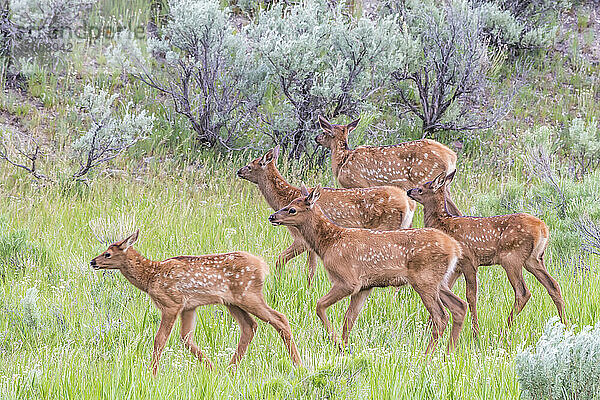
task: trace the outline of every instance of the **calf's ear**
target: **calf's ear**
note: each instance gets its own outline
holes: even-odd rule
[[[302,196],[307,197],[309,196],[309,192],[304,183],[301,183],[301,192]]]
[[[321,186],[317,185],[307,197],[306,202],[307,200],[308,205],[312,208],[321,195]]]
[[[320,115],[319,114],[318,121],[319,119],[319,124],[322,130],[327,133],[330,134],[332,133],[332,126],[328,120],[327,122],[327,119]]]
[[[137,241],[139,234],[139,229],[137,229],[134,233],[127,238],[117,243],[118,247],[122,250],[124,251],[128,249],[130,247]]]
[[[347,125],[348,129],[348,132],[350,132],[356,128],[360,121],[360,118],[357,119],[353,121],[349,124]]]
[[[456,170],[454,170],[454,171],[447,175],[445,179],[445,183],[448,184],[450,184],[454,178],[455,176]]]
[[[260,163],[261,167],[266,167],[268,164],[276,159],[276,148],[272,149],[271,149],[261,158]]]
[[[445,177],[445,173],[442,173],[436,177],[431,183],[431,186],[434,191],[436,191],[438,190],[444,185],[446,176]]]

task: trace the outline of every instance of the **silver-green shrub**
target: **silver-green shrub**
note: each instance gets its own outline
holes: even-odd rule
[[[4,1],[0,8],[2,14],[7,13],[9,18],[0,18],[0,56],[4,56],[5,62],[12,66],[18,67],[19,60],[32,58],[49,57],[54,61],[58,61],[60,55],[71,50],[71,42],[75,29],[81,22],[96,0],[12,0]],[[14,73],[19,71],[10,71]]]
[[[255,22],[248,27],[247,32],[255,57],[263,62],[267,69],[269,82],[276,90],[272,100],[266,99],[274,105],[265,107],[268,114],[266,119],[273,138],[284,145],[292,155],[299,156],[310,146],[312,137],[317,128],[317,118],[320,113],[332,119],[341,115],[357,116],[360,108],[388,77],[392,67],[405,59],[405,53],[399,44],[402,37],[402,28],[393,17],[375,18],[362,17],[357,19],[341,12],[341,8],[329,7],[325,1],[315,0],[306,0],[293,5],[278,4],[260,13]]]
[[[592,400],[600,398],[600,322],[593,327],[588,326],[581,329],[579,333],[565,329],[564,325],[560,323],[557,317],[553,317],[547,323],[542,336],[537,344],[520,352],[516,358],[516,370],[523,398],[535,400],[563,400],[581,399]]]
[[[490,65],[488,54],[487,42],[482,36],[482,26],[479,11],[466,1],[454,0],[441,5],[431,1],[409,1],[404,14],[410,38],[408,42],[413,50],[408,53],[412,56],[395,63],[394,80],[388,92],[404,112],[410,113],[421,120],[424,136],[440,130],[473,130],[491,126],[504,116],[508,102],[495,107],[485,105],[486,93],[491,86]],[[479,109],[487,108],[489,110],[481,114],[472,108],[475,103]]]
[[[561,164],[569,166],[561,171],[577,180],[597,169],[600,165],[600,129],[597,121],[594,117],[587,121],[576,116],[564,129],[559,130],[544,126],[539,126],[524,133],[525,155],[542,150],[549,154],[554,153],[554,157],[560,160]]]
[[[584,175],[596,169],[600,166],[600,130],[598,127],[598,123],[594,117],[588,122],[580,118],[574,118],[565,131],[563,137],[563,148],[567,153],[573,166],[574,172],[577,178],[581,178]]]
[[[484,32],[489,38],[491,43],[497,46],[505,46],[514,49],[533,49],[544,48],[552,44],[557,29],[556,25],[548,24],[531,25],[529,21],[518,18],[512,11],[495,2],[484,2],[479,5],[478,9],[480,13]]]
[[[139,73],[138,67],[139,63],[144,60],[144,56],[132,32],[126,29],[115,33],[114,42],[110,44],[106,50],[106,56],[108,65],[112,68],[122,73]]]
[[[151,53],[156,56],[159,66],[154,68],[140,63],[143,72],[136,75],[141,81],[168,96],[172,101],[175,111],[188,120],[200,143],[215,147],[230,148],[243,145],[245,131],[251,124],[251,111],[256,107],[264,89],[261,86],[265,80],[261,76],[261,69],[249,55],[243,35],[232,27],[229,22],[229,9],[222,9],[218,0],[170,0],[169,5],[169,18],[159,38],[149,40],[148,46]]]
[[[566,0],[468,0],[472,7],[481,17],[482,35],[491,45],[513,51],[541,49],[546,48],[552,44],[557,30],[557,25],[554,21],[560,12],[570,7],[572,1]],[[380,12],[385,14],[394,13],[406,14],[410,13],[411,1],[397,1],[387,0],[381,2]]]
[[[143,110],[138,109],[130,102],[123,105],[119,113],[117,100],[119,95],[115,93],[111,94],[107,91],[87,84],[79,99],[79,104],[83,112],[83,116],[89,127],[73,144],[74,155],[79,165],[79,169],[73,174],[73,178],[80,179],[84,176],[93,168],[116,157],[123,152],[148,135],[153,126],[154,116]]]

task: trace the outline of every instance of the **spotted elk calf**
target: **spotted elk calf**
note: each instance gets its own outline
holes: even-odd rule
[[[148,260],[132,247],[138,237],[138,230],[128,238],[113,244],[104,252],[91,261],[91,266],[95,269],[118,269],[135,286],[148,294],[161,313],[161,322],[155,338],[152,362],[152,372],[156,375],[161,354],[177,317],[181,315],[181,341],[200,361],[204,359],[209,368],[213,368],[212,364],[204,355],[193,339],[195,320],[195,309],[200,306],[223,303],[240,326],[241,334],[237,349],[229,364],[236,364],[244,354],[256,331],[257,325],[251,314],[272,325],[280,334],[294,363],[300,366],[300,359],[294,342],[289,324],[285,316],[268,306],[265,301],[262,292],[265,276],[268,272],[268,266],[262,259],[246,252],[235,252],[220,254],[193,256],[180,256],[161,261]]]
[[[395,187],[389,186],[358,189],[339,189],[323,188],[319,203],[324,213],[337,225],[348,227],[366,228],[380,230],[395,230],[410,227],[416,206],[415,202],[408,198],[405,191]],[[256,159],[238,171],[238,176],[256,184],[270,206],[275,210],[279,210],[301,195],[300,189],[289,184],[282,176],[278,170],[276,164],[279,152],[279,147],[270,150],[262,157]],[[295,241],[278,257],[276,267],[279,271],[289,260],[301,254],[308,249],[297,229],[292,226],[288,227]],[[309,250],[308,265],[309,283],[312,279],[316,268],[316,254]]]
[[[315,137],[317,143],[331,150],[331,163],[333,174],[341,186],[345,188],[355,188],[388,185],[396,186],[405,191],[431,180],[441,173],[449,174],[456,170],[457,154],[442,144],[433,140],[427,139],[406,142],[390,146],[361,146],[350,150],[348,143],[348,134],[358,126],[359,119],[345,125],[332,124],[323,117],[319,115],[319,122],[323,132]],[[459,210],[448,196],[448,206],[451,213],[455,215],[461,215]]]
[[[454,216],[449,213],[447,207],[447,196],[445,188],[453,179],[454,173],[449,175],[441,174],[432,181],[407,191],[409,196],[424,206],[424,226],[439,229],[459,241],[463,247],[463,255],[459,261],[457,271],[449,278],[450,289],[462,271],[466,281],[466,295],[470,310],[474,334],[479,332],[476,307],[477,295],[477,281],[476,274],[479,266],[485,266],[499,264],[504,268],[515,294],[515,302],[508,319],[509,328],[515,317],[523,308],[531,296],[524,279],[522,271],[523,266],[545,287],[555,304],[562,322],[565,323],[564,311],[564,303],[559,285],[549,274],[545,267],[543,257],[549,238],[549,230],[545,223],[536,217],[524,213],[486,217],[476,217]]]
[[[339,344],[326,314],[327,308],[346,297],[352,297],[344,318],[342,340],[347,346],[348,336],[361,309],[374,287],[399,287],[408,283],[418,292],[433,321],[433,334],[426,352],[433,351],[440,335],[444,332],[449,318],[443,306],[450,308],[453,318],[452,330],[448,350],[454,347],[462,327],[467,308],[466,303],[448,289],[445,282],[454,272],[457,261],[461,256],[461,248],[457,241],[435,229],[412,229],[392,231],[377,231],[365,229],[339,227],[327,218],[317,202],[322,192],[318,186],[309,193],[302,185],[302,195],[269,217],[269,221],[274,225],[294,226],[298,229],[305,241],[321,258],[332,286],[329,292],[317,302],[316,312],[334,342]]]

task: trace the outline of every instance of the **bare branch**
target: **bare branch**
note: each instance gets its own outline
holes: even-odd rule
[[[392,78],[396,81],[395,92],[398,97],[398,103],[404,110],[408,110],[422,121],[424,137],[439,130],[467,131],[488,128],[494,125],[507,114],[514,92],[485,118],[471,112],[466,112],[469,102],[480,93],[484,93],[489,86],[490,82],[487,76],[487,52],[486,42],[482,38],[482,32],[477,13],[470,7],[465,8],[454,4],[447,4],[444,9],[430,12],[422,9],[410,9],[407,18],[418,28],[414,40],[419,43],[422,56],[410,72],[405,66],[392,73]],[[460,118],[454,121],[448,121],[445,116],[454,103],[461,108]],[[413,88],[417,97],[416,101],[410,96],[406,84]],[[473,101],[481,102],[480,97]]]
[[[78,159],[80,166],[78,170],[71,175],[74,180],[81,180],[93,169],[99,165],[115,158],[141,140],[150,131],[154,117],[143,110],[132,110],[133,104],[126,105],[123,117],[119,117],[115,108],[117,95],[111,95],[107,92],[87,85],[80,99],[84,118],[89,121],[90,129],[82,135],[74,145],[74,152]]]
[[[587,253],[598,255],[600,255],[600,225],[592,221],[588,214],[579,218],[575,225],[582,239],[582,249]]]
[[[558,211],[559,218],[565,218],[566,214],[566,199],[561,187],[559,184],[552,168],[552,161],[551,156],[543,146],[538,146],[531,149],[526,156],[526,161],[529,167],[529,170],[551,186],[556,192],[559,198],[558,204],[555,207]],[[554,201],[550,200],[547,202],[551,203]]]
[[[39,180],[50,180],[47,176],[39,172],[37,168],[37,163],[42,155],[41,148],[39,144],[31,134],[20,132],[15,132],[10,136],[14,139],[9,144],[13,147],[14,151],[20,155],[22,159],[26,160],[24,163],[11,158],[7,144],[8,141],[0,137],[0,160],[4,160],[13,166],[24,170],[30,174],[35,178]]]

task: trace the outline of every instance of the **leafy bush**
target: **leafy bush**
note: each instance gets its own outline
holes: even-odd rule
[[[171,0],[169,4],[169,20],[164,28],[160,39],[149,39],[149,49],[162,65],[162,69],[153,69],[140,63],[143,72],[136,75],[142,82],[169,96],[174,105],[175,111],[186,118],[195,132],[199,142],[211,146],[221,146],[229,149],[233,146],[240,145],[241,133],[248,127],[252,109],[256,107],[264,89],[260,87],[263,81],[260,70],[249,56],[243,37],[229,25],[227,9],[221,9],[218,0]]]
[[[142,52],[137,43],[132,32],[125,29],[115,34],[114,42],[109,45],[106,51],[107,59],[108,64],[122,73],[128,72],[133,73],[139,72],[137,68],[137,61],[144,59]]]
[[[560,255],[575,256],[580,250],[584,239],[577,228],[581,215],[587,215],[594,220],[600,219],[600,205],[597,200],[600,192],[600,173],[597,171],[576,182],[571,177],[563,175],[557,181],[556,187],[546,182],[543,182],[525,193],[535,204],[539,214],[543,216],[543,220],[547,221],[551,229],[551,245]]]
[[[482,37],[482,29],[479,12],[466,2],[457,0],[440,7],[433,2],[411,2],[405,11],[405,17],[411,39],[411,47],[415,48],[408,53],[415,55],[404,62],[396,63],[396,69],[393,73],[394,81],[390,93],[394,95],[403,111],[411,113],[421,120],[424,136],[439,130],[472,130],[491,126],[505,115],[504,105],[484,116],[478,116],[472,105],[485,103],[486,91],[490,86],[491,81],[488,75],[491,65],[488,59],[487,43]]]
[[[246,17],[251,18],[255,16],[262,7],[268,7],[277,0],[231,0],[229,2],[230,6],[234,12],[239,12]]]
[[[547,322],[542,336],[536,345],[519,353],[516,358],[516,370],[524,398],[537,400],[552,399],[587,399],[591,400],[600,398],[600,332],[600,322],[593,327],[585,327],[578,333],[565,329],[564,325],[560,323],[556,316]]]
[[[574,118],[564,133],[562,146],[564,151],[568,154],[575,176],[579,178],[600,166],[600,130],[597,122],[595,118],[587,123],[582,118]]]
[[[96,88],[90,85],[86,85],[83,92],[78,99],[84,122],[90,128],[77,138],[72,145],[72,152],[75,159],[79,164],[79,169],[69,177],[79,181],[97,166],[114,158],[148,135],[153,126],[154,116],[145,111],[135,107],[131,101],[126,104],[120,104],[118,100],[119,94],[111,94],[107,91]],[[36,178],[51,182],[55,180],[40,172],[37,164],[42,154],[41,147],[31,134],[19,132],[8,132],[8,136],[3,131],[0,135],[0,159],[26,171]]]
[[[485,2],[480,4],[478,8],[482,19],[484,33],[489,38],[491,43],[497,46],[505,46],[514,50],[533,49],[544,48],[552,44],[556,31],[556,26],[548,24],[531,24],[531,20],[524,17],[520,18],[514,14],[513,8],[508,6],[502,2]]]
[[[47,56],[57,61],[60,55],[69,50],[68,42],[75,28],[96,1],[92,0],[12,0],[4,2],[0,7],[4,17],[0,19],[0,55],[5,57],[10,69],[21,58]],[[11,70],[15,75],[18,71]]]
[[[401,29],[392,17],[373,19],[363,17],[356,19],[341,12],[340,8],[330,8],[324,1],[310,0],[291,6],[279,4],[259,14],[256,23],[249,26],[247,33],[256,57],[266,64],[270,84],[278,90],[273,96],[271,108],[276,112],[270,112],[268,103],[266,108],[266,119],[273,140],[288,148],[293,156],[297,157],[307,150],[317,129],[317,118],[320,113],[333,119],[340,115],[357,115],[361,106],[376,89],[380,87],[391,71],[389,67],[405,59],[404,53],[399,47],[398,33]]]
[[[525,153],[538,152],[542,151],[549,154],[546,156],[555,158],[563,164],[568,165],[568,169],[563,167],[560,172],[570,175],[574,179],[579,179],[600,167],[600,130],[594,117],[588,123],[580,118],[574,118],[565,129],[559,130],[544,126],[535,128],[525,133]]]
[[[569,0],[492,0],[504,9],[508,10],[517,17],[523,19],[528,19],[532,20],[531,23],[537,19],[552,11],[558,11],[570,7],[573,1]]]
[[[334,6],[323,0],[307,0],[295,3],[279,2],[268,7],[257,7],[255,19],[242,31],[236,31],[228,20],[230,10],[221,8],[216,0],[172,0],[169,19],[159,39],[149,39],[148,50],[159,63],[158,69],[145,62],[131,38],[121,34],[111,50],[109,59],[171,99],[176,112],[187,118],[200,143],[228,150],[245,146],[264,147],[279,143],[294,158],[312,150],[312,137],[318,131],[317,118],[320,114],[334,119],[343,115],[355,117],[362,111],[373,112],[380,107],[389,108],[386,94],[392,94],[392,103],[398,100],[404,110],[423,120],[423,129],[427,133],[443,129],[459,129],[472,130],[493,125],[503,114],[505,104],[482,117],[483,112],[464,112],[487,97],[490,65],[478,11],[464,0],[456,0],[444,6],[412,1],[401,13],[355,17],[348,13],[344,1]],[[130,65],[119,56],[122,50],[140,62]]]
[[[73,145],[75,156],[80,165],[79,170],[73,174],[73,178],[81,179],[93,168],[116,157],[148,134],[152,127],[154,117],[143,110],[137,110],[131,102],[125,105],[122,116],[116,116],[116,105],[118,94],[111,94],[107,91],[87,85],[79,100],[84,116],[90,127]]]
[[[571,0],[468,0],[472,8],[480,17],[483,38],[493,46],[511,50],[513,53],[523,50],[533,50],[547,47],[552,44],[557,28],[553,20],[559,12],[571,6]],[[414,5],[410,0],[400,1],[385,0],[381,2],[380,12],[384,14],[394,13],[407,14]]]

